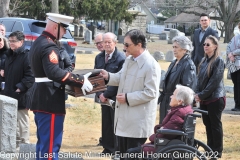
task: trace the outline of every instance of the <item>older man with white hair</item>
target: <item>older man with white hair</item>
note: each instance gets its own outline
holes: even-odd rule
[[[31,98],[31,102],[29,102],[30,109],[34,112],[35,116],[35,121],[37,128],[37,137],[38,139],[36,147],[36,160],[44,159],[58,160],[58,152],[59,152],[62,140],[63,128],[63,124],[66,111],[65,110],[65,84],[81,87],[84,94],[85,94],[85,91],[90,92],[93,88],[92,84],[89,82],[88,77],[91,73],[89,73],[83,76],[74,74],[66,70],[64,70],[64,66],[61,66],[60,52],[57,43],[62,37],[66,32],[66,28],[73,19],[73,17],[65,16],[60,14],[52,13],[47,13],[47,24],[45,29],[40,36],[36,39],[31,48],[29,54],[30,64],[32,68],[33,73],[35,77],[35,83],[32,88]]]
[[[6,28],[4,24],[0,23],[0,34],[4,36],[5,36],[6,32]]]
[[[97,55],[95,59],[95,64],[94,68],[97,69],[104,69],[109,72],[116,73],[122,69],[122,66],[125,60],[125,55],[117,49],[116,45],[117,41],[117,39],[116,35],[110,32],[109,32],[102,35],[102,42],[104,50]],[[102,109],[102,145],[104,149],[102,153],[114,153],[115,144],[116,138],[114,134],[114,109],[106,105],[101,105]],[[116,100],[116,98],[118,87],[116,86],[108,86],[106,91],[96,93],[97,99],[98,97],[101,101],[102,102],[106,102],[108,98],[109,99]],[[100,37],[96,37],[96,42],[100,42]]]

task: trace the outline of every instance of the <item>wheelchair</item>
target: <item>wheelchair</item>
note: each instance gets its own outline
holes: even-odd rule
[[[194,109],[194,113],[193,114],[189,114],[185,117],[182,131],[167,129],[158,129],[156,134],[155,139],[154,145],[146,145],[142,147],[142,152],[140,153],[144,154],[144,158],[142,159],[149,160],[178,160],[176,159],[183,160],[193,160],[197,159],[204,160],[210,159],[209,158],[213,152],[209,146],[202,142],[196,139],[194,139],[196,123],[196,118],[201,118],[202,114],[208,114],[207,111],[205,111],[198,109]],[[164,138],[158,138],[158,134],[169,134],[178,136],[178,139],[169,140]],[[144,147],[154,147],[155,151],[154,153],[152,152],[148,154],[149,153],[144,153]],[[195,112],[197,112],[202,113],[200,114],[195,114]]]

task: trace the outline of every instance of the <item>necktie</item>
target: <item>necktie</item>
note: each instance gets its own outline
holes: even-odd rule
[[[107,63],[109,59],[110,55],[108,54],[106,54],[105,57],[105,63]]]

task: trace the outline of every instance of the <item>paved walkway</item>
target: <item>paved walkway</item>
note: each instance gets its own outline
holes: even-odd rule
[[[226,101],[226,106],[223,112],[224,113],[238,115],[240,115],[240,111],[231,111],[231,109],[235,107],[234,106],[235,103],[233,98],[227,98]]]

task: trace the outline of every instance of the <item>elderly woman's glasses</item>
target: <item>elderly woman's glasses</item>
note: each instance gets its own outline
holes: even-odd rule
[[[130,46],[134,44],[123,43],[124,46],[128,48]]]
[[[209,48],[210,44],[208,43],[204,43],[203,46],[208,46]]]

